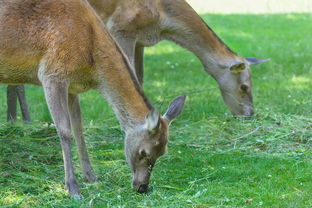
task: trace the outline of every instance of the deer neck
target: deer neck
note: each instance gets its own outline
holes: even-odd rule
[[[86,2],[90,10],[89,12],[90,24],[90,37],[92,40],[89,45],[90,45],[91,67],[92,80],[95,84],[95,89],[106,98],[112,107],[123,130],[127,131],[135,126],[144,122],[147,114],[152,108],[152,106],[146,98],[129,61],[118,45],[103,26],[103,23],[99,16],[95,15],[91,6]]]
[[[223,72],[222,68],[228,68],[232,64],[243,59],[240,57],[223,43],[223,42],[190,6],[186,2],[178,4],[173,1],[165,1],[162,6],[164,11],[162,25],[162,31],[164,38],[173,41],[192,52],[199,58],[204,66],[206,72],[216,78]]]
[[[113,109],[121,125],[122,129],[126,131],[139,124],[141,124],[145,121],[145,117],[152,108],[152,106],[145,96],[141,87],[134,73],[134,70],[126,57],[115,42],[111,41],[109,43],[105,40],[106,43],[97,54],[96,62],[98,62],[97,67],[97,76],[99,77],[98,84],[98,91],[106,98]],[[99,45],[103,43],[103,41],[98,43]],[[105,54],[101,55],[103,50]]]

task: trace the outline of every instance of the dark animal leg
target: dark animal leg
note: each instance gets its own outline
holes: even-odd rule
[[[15,123],[17,119],[16,111],[17,103],[17,86],[8,85],[7,90],[7,121],[10,122]]]
[[[30,115],[28,108],[28,104],[26,100],[25,91],[24,85],[18,85],[16,89],[17,89],[17,95],[20,105],[21,110],[24,123],[29,123],[31,122]]]

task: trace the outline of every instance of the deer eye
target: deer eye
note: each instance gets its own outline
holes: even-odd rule
[[[249,86],[245,84],[242,84],[240,88],[242,91],[246,92],[248,90]]]
[[[139,152],[140,157],[142,158],[147,157],[147,154],[145,150],[143,149],[142,148]]]

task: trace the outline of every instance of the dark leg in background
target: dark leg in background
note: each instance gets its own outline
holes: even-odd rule
[[[7,88],[7,121],[12,123],[16,122],[17,118],[16,107],[17,109],[17,98],[19,101],[20,105],[23,119],[24,123],[29,123],[31,122],[30,115],[28,108],[28,104],[26,100],[25,91],[24,85],[18,85],[14,86],[10,85]]]

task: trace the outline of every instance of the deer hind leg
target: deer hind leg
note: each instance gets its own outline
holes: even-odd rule
[[[17,88],[17,95],[20,105],[21,110],[24,123],[29,124],[31,122],[30,115],[28,107],[28,103],[27,102],[25,93],[25,89],[24,85],[18,85]]]
[[[17,104],[17,86],[9,85],[8,84],[7,91],[7,121],[10,122],[15,123],[17,118],[16,112]]]
[[[68,104],[69,108],[71,125],[74,136],[76,140],[80,161],[81,166],[83,170],[83,172],[87,181],[92,182],[96,182],[97,178],[94,173],[89,158],[86,145],[84,140],[82,122],[81,112],[80,108],[79,97],[78,95],[69,94],[68,97]]]
[[[79,188],[74,174],[74,169],[72,161],[71,152],[71,136],[70,119],[68,107],[68,85],[66,82],[60,81],[57,79],[46,76],[41,76],[41,80],[44,90],[47,103],[54,122],[56,126],[61,142],[61,144],[63,155],[65,174],[65,183],[66,187],[71,195],[72,195],[74,199],[81,199],[82,197],[80,194]]]
[[[135,50],[135,67],[136,73],[138,80],[139,81],[141,85],[143,85],[144,71],[144,47],[137,44]]]
[[[17,106],[17,99],[19,101],[23,119],[24,121],[24,123],[28,124],[31,122],[30,115],[28,108],[28,105],[25,94],[25,90],[24,85],[8,85],[7,90],[7,121],[12,123],[16,122],[17,118],[16,110]]]

